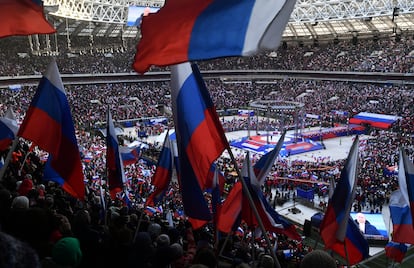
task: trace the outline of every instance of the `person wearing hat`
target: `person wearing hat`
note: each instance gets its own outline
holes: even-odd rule
[[[300,268],[310,268],[317,267],[332,268],[336,268],[337,266],[335,260],[326,252],[322,250],[313,250],[305,255],[302,261],[301,260]]]
[[[82,252],[80,246],[79,239],[72,237],[66,237],[61,239],[53,246],[52,251],[52,259],[55,263],[64,267],[71,268],[78,267],[81,262],[82,258]]]
[[[13,199],[11,206],[12,209],[28,209],[29,207],[29,201],[28,197],[24,196],[18,196]]]
[[[34,187],[32,179],[29,177],[24,179],[23,179],[17,190],[17,192],[20,194],[18,195],[24,196],[28,194]]]

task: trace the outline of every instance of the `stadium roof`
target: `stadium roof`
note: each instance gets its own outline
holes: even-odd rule
[[[405,34],[410,34],[414,32],[414,1],[406,0],[298,0],[289,23],[284,32],[284,41],[331,40],[336,39],[349,39],[353,37],[376,37]],[[136,6],[163,7],[164,0],[150,0],[146,1],[134,0],[45,0],[45,6],[56,6],[58,11],[50,9],[48,18],[58,30],[59,34],[66,35],[119,37],[137,37],[139,30],[135,27],[126,26],[129,6]]]

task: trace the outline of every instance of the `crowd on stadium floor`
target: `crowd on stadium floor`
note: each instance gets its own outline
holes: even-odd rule
[[[253,234],[245,225],[224,248],[221,240],[217,241],[211,225],[194,231],[186,220],[181,217],[182,206],[177,185],[173,184],[169,195],[155,214],[144,212],[142,205],[152,188],[150,184],[161,144],[151,145],[141,152],[144,159],[126,167],[130,197],[134,205],[127,209],[120,200],[113,201],[104,193],[106,202],[102,202],[100,183],[105,180],[105,141],[97,129],[101,123],[105,123],[107,104],[116,121],[167,116],[167,125],[151,125],[141,121],[135,125],[137,130],[156,135],[173,126],[165,107],[169,107],[169,84],[162,82],[146,82],[135,85],[119,84],[65,86],[76,128],[79,146],[81,151],[87,188],[86,203],[73,199],[54,184],[41,181],[44,155],[38,149],[29,153],[30,145],[23,140],[15,152],[0,187],[0,203],[1,245],[21,257],[20,261],[30,262],[30,267],[167,267],[188,267],[199,263],[214,268],[219,262],[222,267],[241,267],[255,263],[259,267],[269,267],[271,260],[262,241],[252,241]],[[304,103],[304,112],[321,116],[320,121],[309,121],[310,125],[330,126],[335,123],[347,124],[347,118],[331,112],[335,110],[347,111],[351,115],[363,111],[398,115],[402,118],[389,130],[368,129],[371,136],[362,147],[358,191],[354,209],[380,212],[397,184],[396,175],[385,171],[398,162],[398,147],[405,146],[412,160],[414,153],[413,139],[414,99],[411,85],[389,85],[325,81],[305,81],[286,79],[272,85],[224,84],[219,80],[207,80],[206,83],[217,109],[226,110],[237,107],[247,107],[251,100],[260,99],[283,101],[299,101]],[[412,58],[408,56],[413,41],[407,38],[405,46],[391,39],[360,43],[355,47],[347,43],[332,44],[327,48],[311,47],[297,47],[279,51],[277,59],[265,56],[242,59],[223,59],[199,64],[205,68],[268,68],[336,70],[411,72]],[[114,53],[111,65],[106,64],[106,58],[91,60],[88,54],[73,58],[57,57],[61,73],[104,72],[128,71],[124,64],[131,61],[131,53]],[[279,159],[271,172],[274,176],[305,178],[314,175],[326,183],[332,177],[338,177],[338,172],[329,172],[319,168],[326,165],[337,171],[341,169],[343,161],[308,162]],[[1,75],[32,74],[48,64],[49,58],[40,56],[18,59],[16,53],[29,51],[19,37],[20,42],[9,39],[0,39],[0,45],[11,41],[14,54],[1,52],[6,60],[0,64]],[[312,248],[299,241],[290,240],[282,235],[274,235],[272,241],[277,243],[279,261],[286,267],[296,267]],[[24,87],[17,91],[2,89],[0,114],[12,106],[20,122],[23,118],[36,88]],[[233,120],[223,120],[223,128],[227,131],[269,128],[269,121],[252,117],[248,128],[248,119],[235,115]],[[276,187],[281,196],[291,198],[297,184],[290,182],[275,184],[271,182],[263,186],[271,204],[277,205],[268,188]],[[295,123],[293,114],[270,121],[272,130]],[[229,181],[230,188],[234,168],[227,158],[222,158],[218,162]],[[174,228],[165,217],[170,210],[172,214]],[[303,54],[312,48],[314,54],[303,59]],[[9,265],[12,260],[0,259],[0,264]],[[370,57],[373,51],[383,51],[380,56]],[[122,139],[127,143],[133,140],[127,135]],[[294,58],[293,50],[300,56],[300,60]],[[240,165],[243,157],[240,152],[238,159]],[[89,43],[83,42],[83,47],[88,48]],[[218,258],[220,248],[224,250]]]

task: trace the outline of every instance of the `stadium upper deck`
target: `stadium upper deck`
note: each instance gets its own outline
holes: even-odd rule
[[[284,42],[323,42],[329,40],[354,39],[372,37],[370,38],[394,35],[398,38],[399,34],[414,32],[414,2],[405,0],[297,0],[296,6],[289,23],[284,33]],[[164,5],[164,0],[87,0],[83,1],[71,0],[45,0],[45,6],[58,6],[58,10],[49,7],[50,14],[48,19],[53,22],[60,35],[102,36],[113,37],[119,36],[128,38],[137,36],[139,30],[135,27],[126,27],[129,5],[159,7]]]

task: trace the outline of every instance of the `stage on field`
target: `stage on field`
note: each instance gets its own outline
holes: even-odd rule
[[[264,154],[270,151],[274,148],[280,137],[280,135],[271,135],[263,134],[265,135],[260,135],[248,137],[244,137],[238,140],[236,140],[230,143],[231,146],[237,148],[254,152],[260,154]],[[296,139],[292,136],[286,135],[282,148],[279,155],[285,157],[306,152],[324,149],[323,143],[309,139]]]

